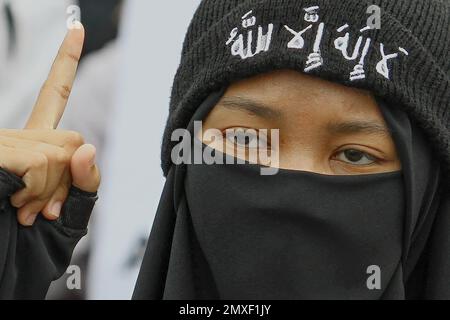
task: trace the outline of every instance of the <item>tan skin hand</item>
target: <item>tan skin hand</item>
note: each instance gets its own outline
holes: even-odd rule
[[[369,92],[345,86],[290,70],[282,70],[260,75],[234,83],[228,89],[223,97],[208,116],[204,124],[204,129],[218,129],[223,133],[228,129],[280,129],[279,150],[268,150],[273,153],[279,153],[279,168],[313,172],[328,175],[346,175],[369,174],[398,171],[401,167],[394,143],[382,115],[374,98]],[[227,150],[228,145],[217,145],[216,141],[225,141],[225,136],[221,139],[202,141],[212,147],[230,154],[239,154],[236,149],[245,149],[249,146],[235,144],[232,151]]]
[[[46,219],[55,220],[60,216],[62,206],[68,195],[71,184],[87,192],[96,192],[100,184],[100,174],[95,162],[96,151],[94,146],[85,143],[81,135],[75,132],[65,131],[56,129],[63,114],[69,97],[74,80],[84,41],[84,30],[80,23],[76,28],[69,30],[61,46],[48,77],[42,88],[31,115],[23,130],[16,130],[0,129],[0,167],[22,177],[26,187],[14,194],[11,198],[11,204],[18,209],[18,222],[25,226],[33,225],[38,214],[42,213]]]

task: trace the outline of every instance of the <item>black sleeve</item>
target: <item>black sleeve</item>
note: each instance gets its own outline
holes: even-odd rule
[[[62,209],[61,216],[57,221],[50,222],[39,216],[33,227],[23,227],[17,221],[17,210],[10,203],[10,196],[25,186],[22,180],[16,176],[0,168],[0,299],[44,299],[52,281],[57,279],[63,275],[70,263],[73,250],[80,239],[87,234],[87,226],[92,210],[97,199],[97,194],[85,192],[73,187]]]

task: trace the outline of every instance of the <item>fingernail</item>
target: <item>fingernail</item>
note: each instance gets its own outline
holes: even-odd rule
[[[25,202],[23,202],[13,201],[11,198],[10,202],[13,207],[18,209],[24,206],[25,204]]]
[[[70,30],[79,29],[83,28],[82,27],[82,23],[80,21],[76,20],[72,22],[69,27]]]
[[[31,214],[25,218],[25,222],[26,226],[33,226],[34,223],[37,217],[37,214]]]
[[[52,205],[51,209],[50,214],[56,218],[59,218],[61,212],[62,206],[62,202],[56,202]]]

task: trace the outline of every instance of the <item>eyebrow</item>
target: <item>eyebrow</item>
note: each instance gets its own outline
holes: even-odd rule
[[[390,131],[386,126],[375,121],[355,120],[349,120],[351,121],[331,122],[327,125],[327,129],[330,133],[339,135],[352,134],[366,134],[382,136],[390,136]],[[224,97],[219,103],[219,105],[227,109],[247,112],[266,119],[278,119],[282,117],[284,113],[280,110],[276,110],[272,107],[256,101],[247,98],[236,96],[231,97]]]
[[[377,122],[373,121],[369,121],[353,120],[355,121],[335,122],[330,122],[327,126],[327,128],[330,133],[342,135],[349,134],[356,134],[360,133],[373,135],[384,136],[390,136],[390,130],[383,125]]]
[[[228,109],[247,112],[262,118],[269,119],[280,118],[283,116],[283,112],[276,110],[273,108],[260,102],[254,101],[246,98],[240,97],[227,97],[219,102],[219,105],[224,107]]]

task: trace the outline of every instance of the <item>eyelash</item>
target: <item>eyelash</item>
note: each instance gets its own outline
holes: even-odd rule
[[[374,165],[383,162],[383,159],[374,155],[371,153],[362,150],[356,147],[349,147],[349,145],[346,149],[341,149],[333,154],[332,159],[333,160],[339,161],[343,163],[348,165],[361,167]],[[364,157],[371,161],[371,163],[365,164],[356,164],[349,161],[345,161],[337,158],[339,155],[344,154],[349,151],[355,151],[359,153]],[[245,132],[249,132],[246,130],[254,130],[256,133],[256,139],[259,140],[259,133],[258,129],[243,127],[230,127],[222,131],[222,134],[224,139],[233,143],[235,147],[240,148],[249,148],[245,145],[240,145],[235,141],[227,140],[227,130],[233,130],[236,132],[242,131]],[[270,150],[270,141],[267,141],[266,144]]]
[[[257,145],[259,148],[260,144],[260,134],[259,130],[254,128],[238,127],[231,127],[222,131],[223,139],[232,143],[235,147],[240,148],[248,148],[248,146],[246,145],[240,145],[235,141],[231,141],[227,136],[227,131],[230,130],[234,131],[236,133],[240,132],[247,133],[251,130],[255,131],[256,135],[255,136],[256,139],[258,144]],[[268,132],[267,140],[266,140],[264,145],[268,148],[272,147],[271,146],[269,137],[270,135]]]
[[[356,146],[342,146],[339,151],[335,152],[332,157],[332,161],[333,160],[339,161],[345,164],[354,166],[363,167],[367,167],[378,164],[381,164],[386,161],[381,157],[375,155],[372,153],[361,149],[363,148]],[[372,163],[364,164],[356,164],[349,161],[345,161],[337,158],[337,156],[346,152],[348,151],[355,151],[362,154],[364,157],[368,158],[371,162]]]

